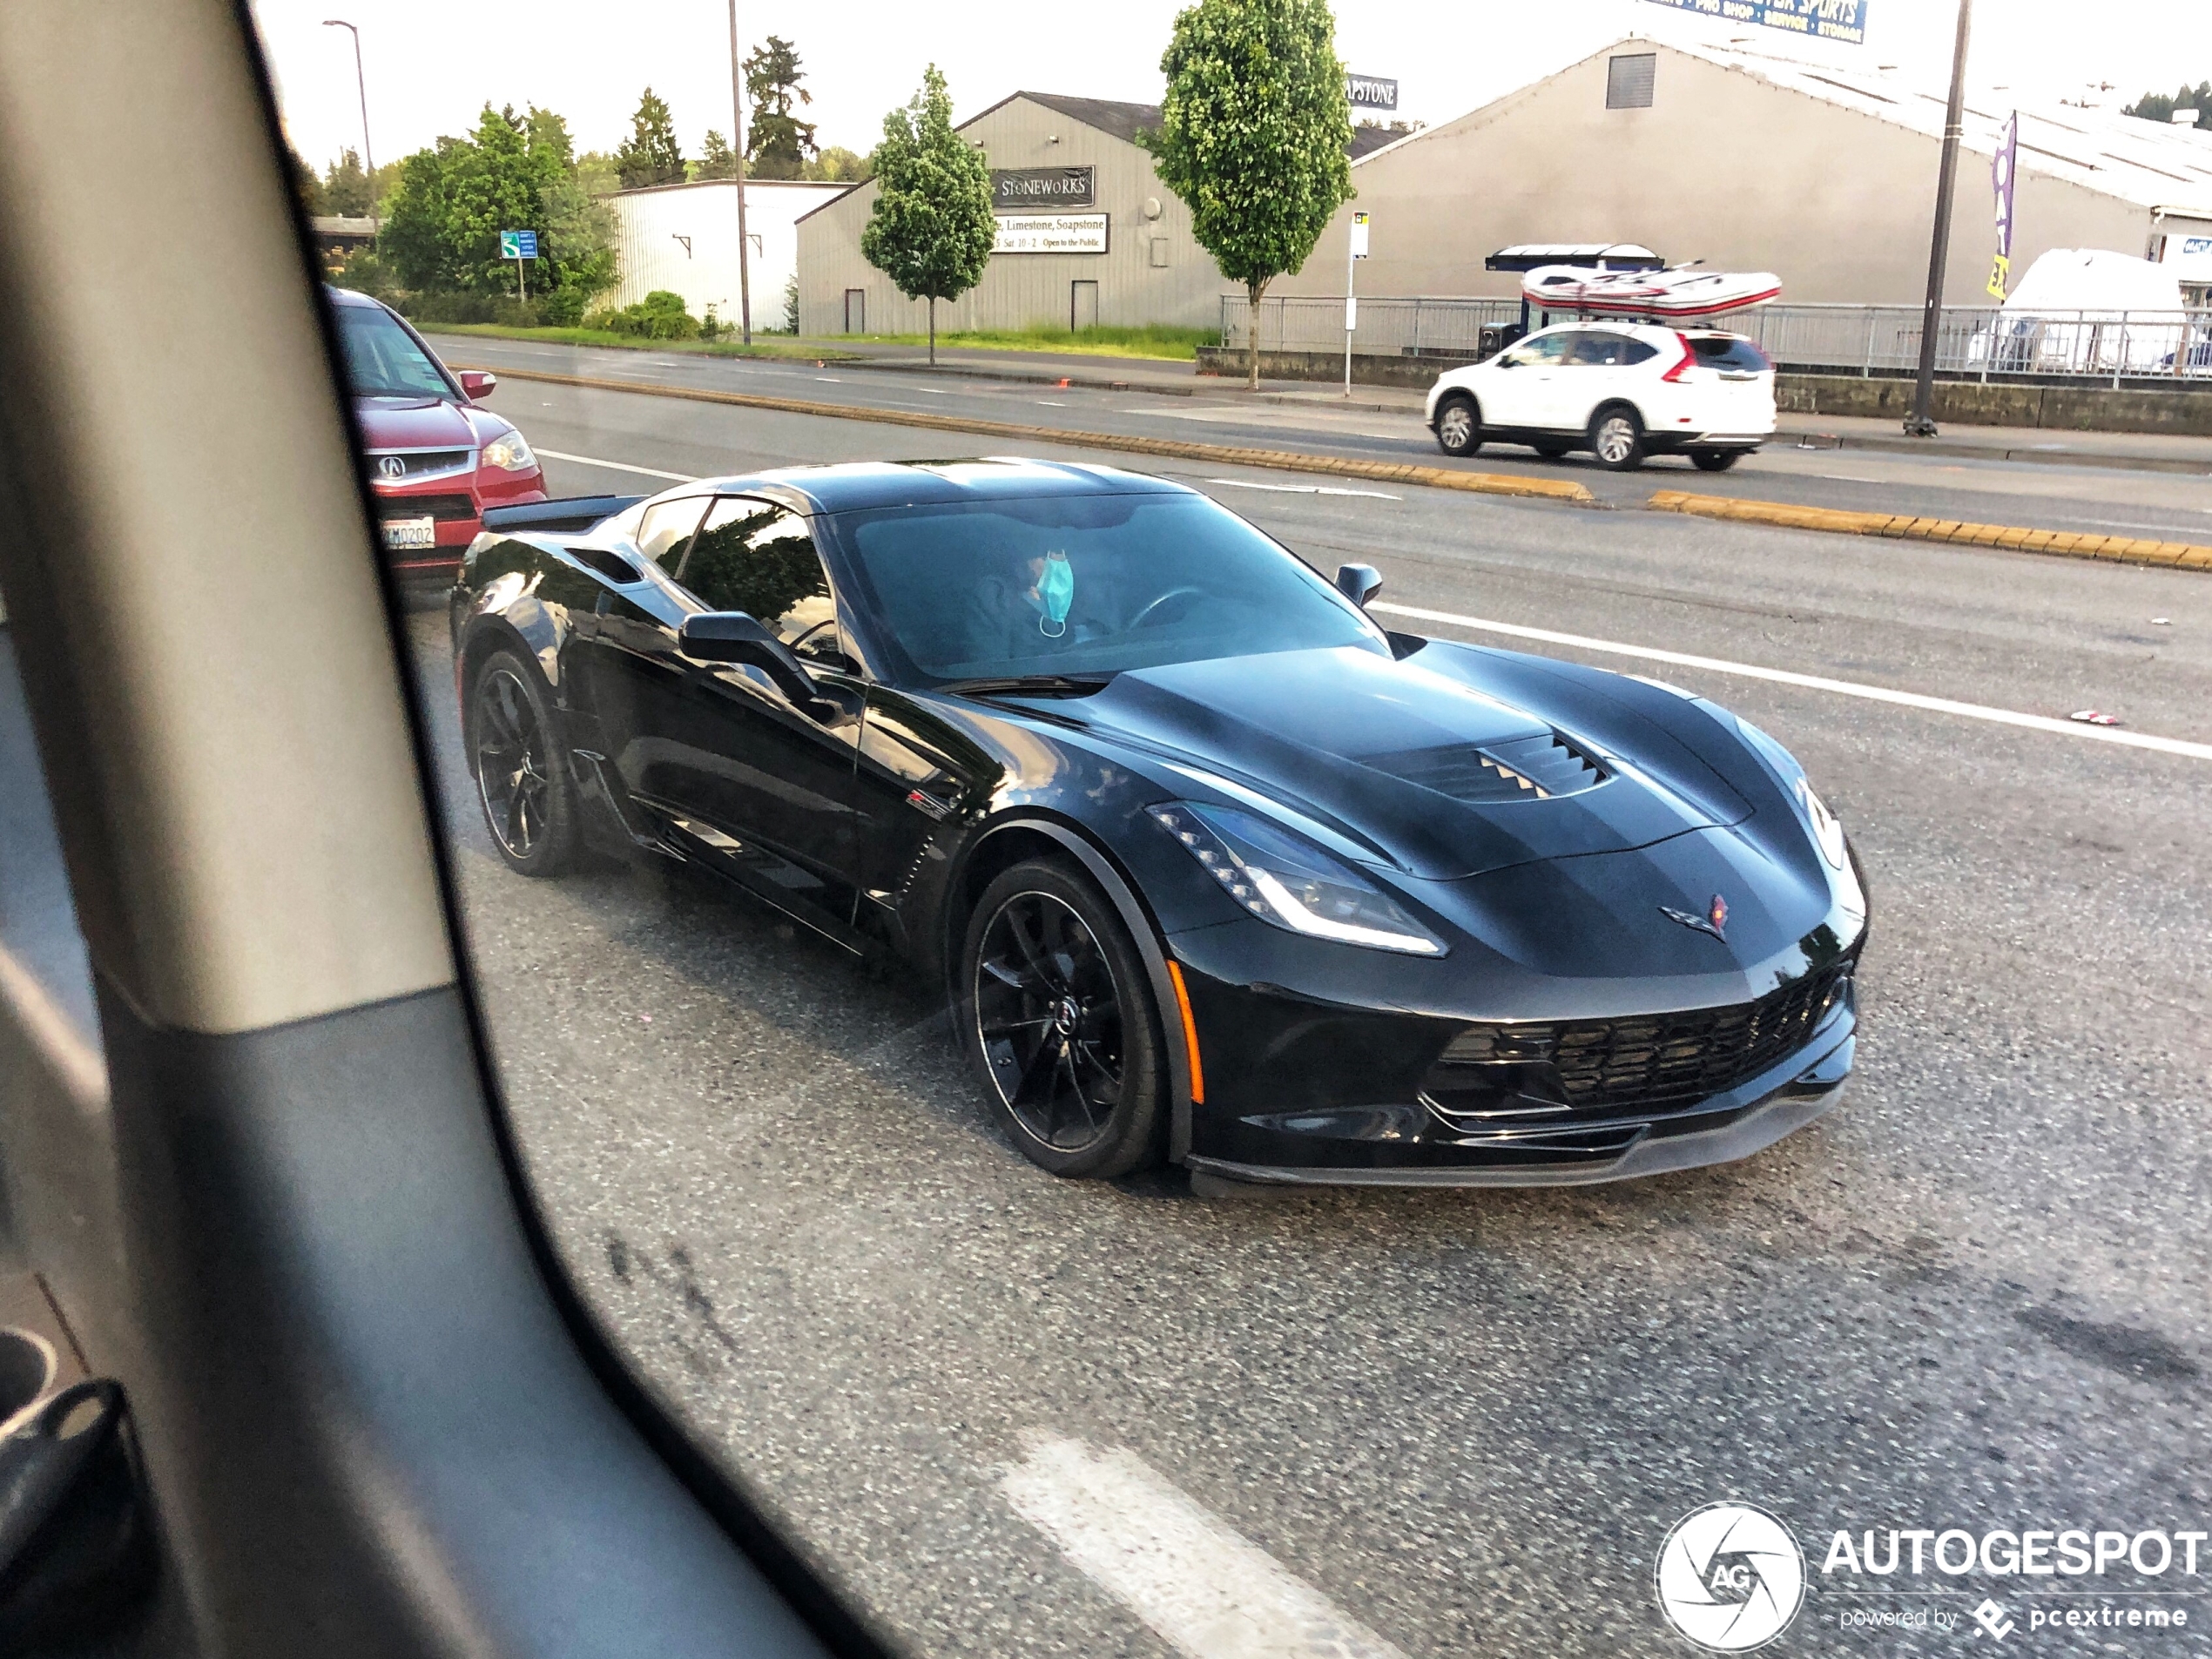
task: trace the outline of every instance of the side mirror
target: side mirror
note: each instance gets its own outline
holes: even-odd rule
[[[497,383],[496,376],[489,372],[478,370],[461,370],[456,374],[464,395],[472,401],[482,401],[496,389]]]
[[[698,612],[685,617],[678,627],[678,646],[683,654],[696,660],[759,667],[787,700],[818,720],[833,724],[846,714],[841,705],[823,695],[802,661],[769,629],[745,612]]]
[[[1362,563],[1345,563],[1340,565],[1335,579],[1337,590],[1354,604],[1363,607],[1380,592],[1384,583],[1380,574],[1373,566]]]

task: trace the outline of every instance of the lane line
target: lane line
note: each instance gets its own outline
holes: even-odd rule
[[[535,450],[540,456],[571,463],[631,473],[676,482],[695,482],[698,476],[593,457],[555,451],[540,447]]]
[[[1027,1458],[1003,1475],[999,1488],[1016,1512],[1051,1539],[1073,1564],[1130,1608],[1170,1645],[1190,1659],[1404,1659],[1399,1649],[1366,1629],[1125,1450],[1101,1451],[1074,1439],[1045,1439],[1034,1443]]]
[[[2155,736],[1865,685],[1470,617],[1450,612],[1376,601],[1368,604],[1368,610],[1475,631],[1707,671],[2080,738],[2212,761],[2212,744]]]
[[[1356,496],[1401,501],[1403,496],[1379,491],[1326,486],[1271,484],[1224,478],[1210,478],[1204,482],[1232,488],[1283,493],[1298,493],[1335,496]]]

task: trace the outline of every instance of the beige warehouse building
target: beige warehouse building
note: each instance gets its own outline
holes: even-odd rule
[[[1211,257],[1193,241],[1184,205],[1161,183],[1136,135],[1159,120],[1155,106],[1022,91],[961,124],[958,132],[984,152],[993,173],[1001,242],[976,289],[937,308],[939,330],[1152,324],[1211,327],[1220,320],[1219,295],[1228,285]],[[809,212],[797,222],[801,331],[807,334],[921,332],[927,325],[927,302],[909,300],[860,254],[860,239],[878,192],[869,182]],[[1354,155],[1381,140],[1371,132],[1357,135]]]
[[[1917,304],[1924,298],[1946,98],[1894,74],[1797,62],[1749,49],[1689,47],[1632,37],[1460,118],[1395,142],[1354,161],[1355,202],[1339,212],[1299,276],[1278,280],[1270,293],[1341,295],[1350,212],[1371,215],[1371,257],[1359,266],[1358,289],[1371,295],[1511,295],[1519,279],[1484,271],[1485,256],[1513,244],[1642,243],[1672,260],[1780,273],[1784,302]],[[2051,247],[2098,247],[2175,262],[2187,285],[2212,281],[2212,245],[2189,251],[2188,242],[2212,237],[2212,133],[2122,116],[2118,110],[2021,106],[2012,268],[2016,276]],[[1990,160],[2014,103],[2000,90],[1969,96],[1946,282],[1947,304],[1984,304],[1995,245]]]

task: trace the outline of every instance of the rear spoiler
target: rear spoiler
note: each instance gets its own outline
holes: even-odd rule
[[[489,532],[583,531],[647,498],[643,495],[620,496],[604,495],[563,498],[485,509],[482,515],[482,528]]]

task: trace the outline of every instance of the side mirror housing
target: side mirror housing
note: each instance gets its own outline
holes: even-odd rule
[[[472,402],[483,401],[496,389],[497,383],[496,376],[489,372],[478,370],[460,370],[456,374],[464,394]]]
[[[697,660],[751,666],[759,668],[788,701],[819,720],[833,723],[846,713],[841,705],[823,694],[803,662],[770,630],[746,612],[698,612],[685,617],[678,628],[678,647],[684,655]]]
[[[1344,563],[1339,566],[1335,581],[1337,590],[1354,604],[1363,607],[1380,592],[1384,583],[1379,572],[1372,566],[1363,563]]]

